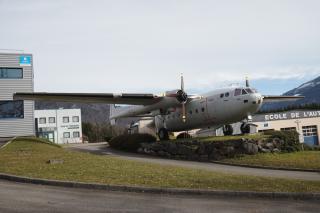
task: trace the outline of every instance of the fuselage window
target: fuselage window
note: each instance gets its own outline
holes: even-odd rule
[[[191,111],[190,109],[189,114],[192,114],[192,110]]]
[[[229,92],[227,92],[226,94],[225,92],[225,97],[229,97]]]
[[[238,96],[241,95],[241,89],[235,89],[235,91],[234,96]]]
[[[242,90],[242,95],[248,94],[243,88]]]
[[[205,110],[204,106],[203,108],[202,106],[201,111],[204,112]]]
[[[224,94],[220,94],[220,98],[223,98],[224,96]]]
[[[198,109],[195,109],[195,112],[198,113]]]

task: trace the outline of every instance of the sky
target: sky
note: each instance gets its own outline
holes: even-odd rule
[[[264,94],[281,94],[320,75],[320,0],[223,0],[219,1],[211,0],[112,0],[92,0],[88,1],[76,0],[0,0],[0,52],[7,51],[4,49],[19,50],[33,54],[34,76],[35,91],[60,92],[138,92],[158,93],[180,87],[180,74],[183,73],[185,80],[185,88],[190,93],[200,93],[237,83],[243,86],[245,75],[249,77],[251,85]]]

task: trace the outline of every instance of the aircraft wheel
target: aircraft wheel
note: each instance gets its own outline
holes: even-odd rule
[[[240,129],[243,135],[244,134],[249,134],[250,132],[250,125],[249,124],[244,122],[243,124],[242,122]]]
[[[224,125],[223,127],[223,131],[224,135],[228,136],[233,134],[233,127],[230,125]]]
[[[162,140],[169,140],[169,135],[167,129],[163,128],[161,128],[158,133],[159,139]]]

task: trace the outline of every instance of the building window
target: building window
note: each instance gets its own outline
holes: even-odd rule
[[[80,132],[76,131],[77,132],[73,132],[73,138],[79,138],[80,136]]]
[[[70,132],[64,132],[63,134],[63,138],[70,138]]]
[[[46,124],[46,118],[45,117],[41,117],[40,119],[39,117],[39,124]]]
[[[49,123],[55,123],[55,117],[49,117]]]
[[[0,79],[19,79],[23,78],[23,69],[21,68],[2,68],[1,66],[0,71]]]
[[[69,123],[69,117],[63,117],[63,123]]]
[[[72,118],[72,122],[79,122],[79,116],[73,116]]]
[[[304,126],[302,127],[303,135],[304,136],[317,136],[317,126]]]
[[[24,118],[24,104],[22,100],[18,100],[16,101],[0,101],[0,119],[5,118]]]
[[[296,127],[287,127],[285,128],[280,128],[281,131],[296,131]]]

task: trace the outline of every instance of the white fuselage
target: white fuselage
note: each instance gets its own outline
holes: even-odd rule
[[[169,131],[173,132],[178,131],[182,131],[213,126],[218,127],[245,119],[250,115],[258,111],[262,104],[262,96],[253,89],[243,87],[218,89],[201,95],[186,103],[186,121],[183,122],[181,110],[182,112],[181,104],[174,98],[165,97],[165,99],[152,105],[144,106],[137,106],[125,107],[119,110],[119,112],[112,118],[130,117],[139,114],[150,114],[155,116],[155,126],[157,131],[162,128],[165,128]],[[166,107],[167,105],[174,106],[168,109]],[[166,110],[161,112],[162,107]]]

